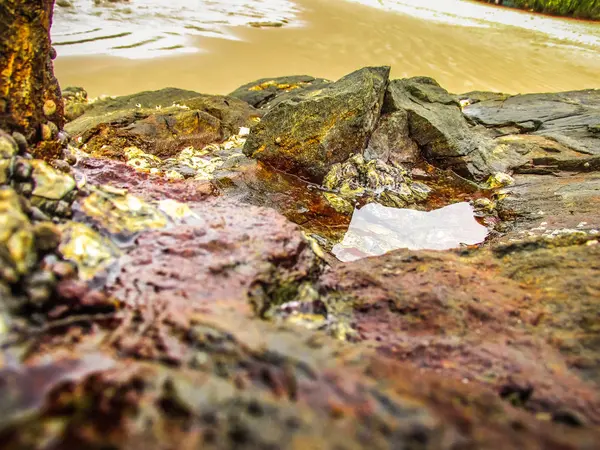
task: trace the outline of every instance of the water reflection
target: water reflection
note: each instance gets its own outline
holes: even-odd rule
[[[344,262],[354,261],[365,257],[381,255],[395,249],[406,248],[413,250],[429,249],[434,250],[445,250],[459,247],[461,244],[474,245],[484,241],[488,233],[487,228],[481,225],[475,220],[472,207],[469,203],[461,202],[428,212],[386,207],[376,203],[372,203],[355,210],[348,230],[342,242],[333,247],[332,253],[340,260]]]

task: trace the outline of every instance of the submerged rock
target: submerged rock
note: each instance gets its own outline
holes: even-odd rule
[[[472,206],[467,203],[457,203],[437,210],[426,212],[386,207],[376,203],[370,203],[354,212],[349,228],[342,242],[334,246],[332,252],[341,261],[348,262],[370,256],[377,256],[396,249],[407,248],[413,250],[429,249],[442,250],[456,248],[462,245],[471,245],[483,243],[488,233],[487,229],[475,220]]]
[[[244,153],[278,169],[320,182],[334,163],[344,162],[352,153],[362,153],[365,148],[378,120],[389,73],[389,67],[361,69],[335,82],[309,92],[301,92],[296,96],[281,102],[267,112],[260,123],[253,127],[244,148]]]

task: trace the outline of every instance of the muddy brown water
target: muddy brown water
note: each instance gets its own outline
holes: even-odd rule
[[[111,40],[98,41],[78,52],[67,46],[57,46],[59,56],[55,62],[56,73],[62,86],[76,85],[85,87],[91,95],[121,95],[169,86],[184,88],[206,93],[228,93],[240,85],[258,78],[294,74],[305,74],[334,79],[361,67],[371,65],[391,65],[393,77],[424,75],[435,77],[446,89],[456,93],[474,90],[500,91],[510,93],[557,91],[600,87],[600,24],[545,18],[544,25],[571,33],[570,38],[536,29],[538,17],[525,13],[502,9],[503,19],[485,26],[462,26],[463,18],[458,13],[455,20],[435,20],[436,5],[431,6],[433,17],[410,15],[400,8],[399,13],[342,0],[298,0],[286,3],[287,9],[280,14],[269,9],[266,13],[257,12],[253,20],[277,18],[289,22],[278,28],[253,28],[241,23],[219,24],[218,31],[231,39],[217,38],[214,31],[187,36],[189,47],[172,45],[173,51],[159,53],[166,56],[150,58],[134,49],[128,53],[139,55],[137,59],[102,54],[102,49],[111,48]],[[65,32],[76,19],[78,13],[68,16],[59,11],[56,21],[63,32],[58,38],[55,24],[54,41],[65,40]],[[444,5],[453,2],[462,8],[469,3],[458,0],[448,0]],[[478,5],[485,14],[498,8]],[[116,25],[128,30],[127,22],[120,18]],[[167,35],[176,36],[171,28]],[[404,4],[412,1],[394,0]]]

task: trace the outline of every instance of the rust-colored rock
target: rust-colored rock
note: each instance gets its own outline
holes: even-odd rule
[[[0,32],[2,37],[0,41],[0,128],[23,133],[31,144],[42,140],[42,126],[52,123],[59,129],[63,124],[63,107],[59,87],[52,70],[50,33],[54,0],[4,0],[0,5]],[[45,144],[46,150],[52,151],[50,144]]]
[[[410,361],[425,370],[473,384],[492,387],[502,397],[543,417],[562,421],[566,411],[588,423],[600,424],[600,361],[597,354],[597,328],[592,319],[600,314],[600,288],[598,284],[600,248],[592,236],[577,236],[533,241],[528,244],[508,244],[477,252],[417,252],[401,251],[340,266],[325,274],[321,281],[322,300],[332,317],[347,323],[353,331],[349,338],[370,342],[382,353],[402,361]]]

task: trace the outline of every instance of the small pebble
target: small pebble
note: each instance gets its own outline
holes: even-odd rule
[[[42,124],[41,127],[41,134],[42,140],[46,141],[50,141],[52,138],[52,129],[46,124]]]
[[[52,166],[56,169],[64,173],[65,173],[69,174],[71,171],[71,167],[67,161],[63,160],[55,160],[52,162]]]
[[[13,138],[17,144],[18,145],[19,153],[22,154],[26,152],[28,148],[28,145],[27,140],[23,134],[16,132],[15,131],[12,135]]]
[[[70,207],[69,203],[66,202],[61,200],[57,204],[55,210],[55,214],[62,217],[70,217],[71,213]]]
[[[43,108],[44,116],[49,117],[56,113],[56,103],[52,100],[48,100],[44,103]]]
[[[69,148],[65,148],[63,151],[63,157],[66,162],[71,165],[75,165],[77,163],[77,159],[76,157]]]
[[[31,176],[33,169],[31,163],[27,160],[23,158],[18,158],[15,163],[14,168],[14,176],[16,180],[23,181],[27,181]]]
[[[76,271],[72,264],[64,261],[59,261],[52,266],[52,271],[58,278],[63,279],[73,276],[76,272]]]

